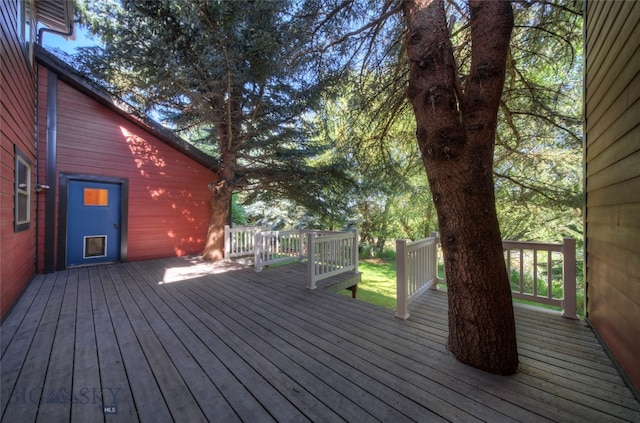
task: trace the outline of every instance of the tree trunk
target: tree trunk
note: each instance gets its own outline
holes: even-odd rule
[[[378,255],[378,257],[382,258],[384,251],[384,247],[386,243],[386,238],[381,237],[379,236],[376,241],[375,245],[375,249]]]
[[[215,185],[212,189],[211,200],[211,212],[206,242],[204,251],[202,255],[203,259],[215,261],[224,259],[224,228],[227,223],[230,212],[230,201],[233,190],[229,186],[228,181],[222,180]]]
[[[237,156],[239,125],[236,121],[226,116],[222,121],[227,123],[217,126],[218,136],[218,147],[221,152],[220,163],[219,179],[211,190],[211,213],[205,247],[202,255],[202,259],[215,261],[224,259],[224,227],[228,224],[231,213],[231,199],[235,186],[236,180]]]
[[[211,189],[211,212],[209,226],[204,250],[202,256],[206,260],[220,260],[224,258],[224,226],[229,223],[231,212],[231,199],[236,183],[236,170],[238,166],[238,150],[242,143],[242,139],[239,135],[241,131],[243,119],[240,99],[233,90],[230,82],[232,69],[228,67],[227,89],[225,103],[216,107],[224,110],[215,120],[219,122],[216,128],[218,149],[220,153],[218,181]]]
[[[407,25],[407,51],[410,62],[409,87],[408,94],[413,106],[417,123],[416,133],[438,216],[448,288],[449,314],[449,350],[462,362],[486,371],[499,374],[511,374],[517,371],[518,359],[511,292],[503,254],[501,237],[496,212],[493,179],[493,158],[497,113],[504,81],[506,57],[513,23],[511,4],[505,1],[470,1],[472,48],[472,64],[463,89],[459,80],[442,0],[406,0],[404,6]]]

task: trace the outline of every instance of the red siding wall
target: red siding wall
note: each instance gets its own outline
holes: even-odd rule
[[[210,212],[210,192],[207,185],[215,179],[215,174],[204,166],[122,116],[62,81],[58,81],[57,124],[57,174],[61,172],[127,178],[129,182],[128,260],[134,260],[201,253],[205,242]],[[41,90],[46,86],[46,68],[40,71]],[[43,105],[40,110],[41,115],[41,134],[44,134],[45,110]]]
[[[0,314],[3,318],[11,306],[23,290],[34,273],[35,243],[35,205],[36,195],[32,188],[31,222],[29,229],[14,234],[14,145],[27,155],[32,165],[32,187],[35,182],[35,81],[34,75],[18,41],[17,26],[17,0],[1,0],[0,5],[0,48],[2,52],[0,78],[1,89],[0,103]]]
[[[38,124],[37,130],[39,142],[38,145],[38,154],[39,178],[38,183],[47,185],[46,174],[47,157],[46,153],[47,149],[46,140],[47,126],[46,122],[47,114],[47,70],[41,66],[37,66],[38,78],[38,83],[37,92],[38,100],[37,104]],[[44,243],[45,235],[45,213],[46,207],[45,196],[44,193],[40,195],[38,206],[39,212],[37,218],[37,224],[39,229],[37,232],[37,249],[38,253],[37,268],[38,273],[44,273],[44,264],[43,255],[46,247]],[[57,235],[57,220],[54,230]]]

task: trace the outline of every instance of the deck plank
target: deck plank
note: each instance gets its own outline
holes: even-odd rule
[[[300,322],[297,326],[307,327],[312,324],[325,326],[328,333],[328,345],[346,345],[351,350],[356,345],[361,347],[356,356],[372,357],[385,355],[383,349],[396,349],[395,354],[378,366],[388,372],[395,370],[399,375],[401,381],[410,381],[416,386],[435,386],[448,401],[462,400],[462,407],[466,407],[474,415],[482,416],[482,407],[478,404],[474,404],[454,391],[442,393],[443,386],[452,386],[465,392],[464,380],[468,379],[468,374],[461,374],[457,380],[453,380],[439,370],[448,366],[457,366],[464,370],[468,369],[453,361],[445,351],[440,351],[440,357],[433,351],[422,349],[412,351],[404,348],[409,342],[404,345],[402,339],[394,337],[403,323],[396,319],[387,311],[381,314],[384,320],[372,321],[370,315],[366,316],[366,321],[356,322],[360,315],[350,315],[348,310],[339,310],[334,302],[329,309],[311,315],[311,320]],[[504,414],[483,410],[490,414],[484,417],[491,421],[507,420],[509,416],[521,414],[524,419],[538,416],[518,410],[495,397],[491,397],[492,402],[502,403]],[[346,325],[345,330],[336,337],[336,326],[340,326],[340,319],[331,320],[328,316],[348,316],[353,324]],[[309,306],[302,297],[294,302],[299,304],[300,315],[303,319],[310,314]],[[470,384],[465,388],[480,400],[487,399]],[[451,416],[447,417],[453,421],[461,419],[467,421],[474,418],[469,415]],[[428,356],[428,360],[421,363],[427,367],[419,370],[416,365],[424,356]],[[388,332],[380,330],[386,322],[395,327]],[[428,398],[421,398],[422,403],[431,406],[438,403],[439,399],[435,399],[434,403],[425,401]],[[449,404],[446,412],[453,413],[457,406]],[[346,305],[349,309],[353,303],[346,297]],[[367,329],[372,326],[378,329],[373,333]],[[413,354],[409,359],[405,358],[406,354]],[[376,352],[372,356],[367,354],[372,351]],[[404,368],[396,366],[403,363]],[[420,370],[422,374],[416,375]],[[258,306],[254,309],[262,309]]]
[[[200,348],[199,352],[202,353],[202,343],[192,345],[193,337],[182,336],[189,332],[188,326],[183,323],[170,307],[163,302],[159,290],[149,286],[149,284],[140,282],[147,278],[150,274],[144,266],[133,266],[129,273],[135,283],[129,284],[130,292],[137,298],[144,297],[153,308],[145,307],[145,315],[161,343],[182,377],[189,385],[190,390],[198,405],[207,419],[215,418],[224,421],[239,421],[238,417],[207,374],[205,369],[198,361],[198,351],[192,350]]]
[[[528,385],[547,389],[540,389],[532,390],[525,388],[523,394],[516,404],[522,404],[527,401],[529,396],[536,400],[530,403],[531,409],[540,412],[544,412],[548,418],[557,418],[559,414],[555,404],[559,400],[556,398],[557,392],[556,387],[542,384],[537,381],[528,379]],[[584,403],[582,406],[576,406],[573,402],[569,401],[565,402],[565,406],[572,411],[562,416],[563,421],[583,421],[586,419],[595,419],[602,418],[607,419],[608,415],[592,408],[595,404],[593,398],[589,396],[577,398]],[[510,389],[515,392],[523,391],[522,386],[519,385]],[[572,398],[571,391],[559,391]],[[543,404],[551,404],[547,409],[540,407],[541,402]],[[624,415],[633,420],[634,413]],[[443,309],[441,315],[446,317],[446,309]],[[446,305],[446,301],[440,301],[440,306]],[[380,329],[380,324],[375,326]],[[608,405],[604,402],[603,406]]]
[[[23,362],[18,366],[19,374],[15,383],[15,392],[22,392],[22,396],[14,397],[15,401],[10,401],[3,415],[4,421],[35,421],[39,404],[43,395],[43,383],[45,379],[55,335],[55,327],[59,317],[66,279],[61,274],[52,276],[52,286],[46,297],[42,302],[46,301],[41,316],[38,312],[34,318],[38,315],[36,329]],[[9,368],[9,374],[15,369]],[[5,367],[3,361],[3,377]]]
[[[575,420],[580,420],[583,418],[597,419],[598,411],[593,411],[593,409],[578,407],[578,415],[583,417],[566,416],[567,419],[572,418]],[[554,395],[554,388],[548,388],[545,393],[537,394],[540,401],[547,401],[548,404],[553,404],[555,400]],[[593,401],[592,397],[588,396],[584,396],[579,398],[584,404],[590,407],[601,405],[607,407],[607,403],[601,404],[597,404],[597,401]],[[566,325],[572,326],[574,324],[569,321],[562,319],[559,320],[566,322]],[[631,419],[635,418],[636,413],[630,413],[627,418]],[[441,313],[442,316],[446,316],[446,309],[445,312]],[[571,404],[567,403],[568,406],[574,406]],[[627,390],[627,395],[629,398],[628,388]],[[553,316],[554,319],[557,319],[557,316]],[[605,421],[607,416],[604,414]],[[446,303],[440,302],[441,305]],[[610,369],[614,373],[613,368]],[[594,382],[592,378],[590,382]],[[538,387],[542,384],[538,383]],[[586,384],[587,388],[590,384]],[[632,403],[636,403],[632,399]],[[558,380],[558,377],[553,380]],[[621,383],[619,377],[618,379]]]
[[[104,289],[112,283],[109,271],[103,265],[90,272],[91,280],[91,297],[94,317],[101,387],[102,406],[107,408],[105,415],[105,423],[137,418],[137,413],[128,381],[128,377],[116,336],[116,332]]]
[[[587,421],[593,421],[600,418],[604,421],[618,421],[617,418],[622,417],[622,421],[634,421],[638,415],[638,403],[617,373],[610,360],[605,367],[602,358],[604,351],[601,345],[596,353],[598,357],[594,365],[582,359],[577,360],[588,366],[576,366],[575,354],[584,357],[590,355],[598,343],[591,330],[584,322],[560,318],[556,315],[541,310],[537,311],[516,306],[515,309],[519,351],[521,364],[520,373],[516,375],[527,386],[534,388],[532,392],[545,392],[544,396],[538,396],[542,402],[545,396],[553,395],[558,396],[559,406]],[[534,330],[542,333],[549,327],[554,328],[554,332],[544,340],[522,336],[523,331]],[[433,304],[434,296],[426,296],[419,300]],[[541,347],[550,345],[548,349]]]
[[[237,355],[211,328],[208,324],[213,320],[214,316],[201,314],[198,309],[188,298],[175,291],[172,295],[164,297],[165,302],[197,337],[205,348],[198,357],[206,368],[213,370],[212,379],[243,421],[273,421],[273,417],[268,410],[270,397],[274,400],[277,396],[273,390],[268,388],[268,384],[263,378],[258,376],[242,357]]]
[[[59,282],[65,281],[64,292],[60,313],[57,323],[56,331],[46,376],[43,387],[43,400],[38,408],[37,421],[69,421],[70,417],[73,392],[73,385],[72,381],[73,373],[74,338],[76,323],[77,285],[77,272],[70,274],[57,274]]]
[[[172,417],[149,365],[144,352],[138,340],[126,313],[124,304],[120,300],[119,293],[125,285],[119,273],[120,266],[108,266],[109,279],[102,279],[103,288],[113,325],[116,338],[127,376],[128,383],[139,421],[148,422],[171,421]]]
[[[32,307],[35,300],[44,296],[39,294],[40,289],[47,286],[40,277],[38,280],[28,284],[20,297],[20,301],[16,302],[11,309],[5,316],[0,327],[0,357],[4,356],[6,350],[22,324],[27,318],[27,314]]]
[[[190,422],[206,421],[204,415],[195,401],[182,377],[171,360],[157,334],[146,315],[149,311],[150,306],[144,297],[140,295],[136,296],[130,291],[135,283],[128,272],[130,266],[117,268],[120,276],[125,282],[119,286],[118,295],[137,339],[145,355],[145,359],[149,366],[157,383],[166,404],[174,420],[179,416]]]
[[[91,286],[88,268],[77,269],[78,275],[77,308],[77,321],[75,335],[75,346],[73,364],[73,394],[71,408],[71,422],[85,422],[102,420],[104,415],[101,402],[97,395],[101,390],[101,385],[99,372],[98,355],[92,303],[91,298]]]
[[[558,318],[545,312],[515,307],[518,341],[521,365],[518,375],[526,385],[536,389],[532,392],[542,391],[550,395],[556,395],[566,409],[588,421],[600,419],[607,421],[620,417],[625,421],[634,421],[638,414],[638,403],[617,373],[610,360],[606,363],[602,357],[606,355],[602,347],[596,350],[597,341],[591,330],[584,322]],[[523,331],[532,330],[541,332],[548,327],[554,328],[554,332],[544,340],[522,336]],[[597,360],[583,359],[595,353]],[[432,301],[433,297],[424,297],[420,301]],[[576,338],[583,341],[576,344]],[[550,348],[542,348],[548,344]],[[539,398],[544,402],[544,397]]]
[[[223,316],[209,312],[210,307],[200,298],[192,297],[180,291],[175,293],[180,302],[193,313],[199,321],[214,332],[218,340],[217,348],[225,353],[223,360],[229,370],[233,371],[235,366],[240,366],[241,372],[238,377],[248,381],[253,395],[257,398],[276,421],[306,421],[304,414],[295,404],[290,403],[277,387],[293,393],[304,392],[296,382],[283,376],[256,350],[225,326]],[[262,368],[258,373],[255,368]],[[242,363],[237,359],[241,357]]]
[[[373,397],[348,378],[321,364],[316,358],[293,347],[295,341],[287,334],[280,334],[263,326],[259,320],[252,320],[243,313],[236,313],[232,305],[226,304],[209,291],[193,286],[189,288],[192,294],[204,298],[206,302],[227,316],[226,323],[233,332],[251,340],[251,346],[262,354],[269,363],[299,385],[294,395],[289,392],[282,393],[292,400],[304,392],[309,396],[309,403],[313,408],[306,407],[302,410],[310,420],[326,419],[330,421],[375,421],[373,416],[366,411],[377,406],[364,408],[362,403],[358,405],[359,399],[364,399],[364,405],[369,405]],[[389,419],[395,421],[403,421],[402,415],[387,408],[378,410]]]
[[[279,299],[273,298],[274,303],[262,303],[257,300],[251,310],[260,310],[260,314],[254,318],[255,323],[263,322],[269,332],[273,332],[284,329],[283,336],[287,337],[288,342],[298,346],[307,355],[316,355],[330,368],[334,368],[364,389],[372,390],[377,398],[383,398],[394,404],[412,419],[427,415],[430,411],[414,402],[408,402],[406,396],[399,392],[397,388],[399,384],[405,387],[409,386],[395,378],[389,373],[382,381],[372,378],[362,371],[363,368],[370,369],[371,362],[365,363],[366,354],[370,353],[378,345],[368,346],[371,348],[356,352],[334,347],[344,343],[343,339],[334,343],[330,335],[336,328],[332,324],[324,325],[308,321],[298,320],[295,314],[288,313],[276,307]],[[424,401],[428,394],[420,389],[411,393],[415,398],[420,397]],[[254,296],[250,293],[244,293],[249,296],[243,300],[251,300]],[[429,418],[437,420],[438,415],[434,414]],[[318,354],[318,348],[326,354]],[[471,415],[464,415],[468,419],[473,419]],[[290,334],[295,334],[299,339],[293,338]],[[395,384],[396,390],[392,388]]]
[[[521,371],[510,377],[490,375],[457,362],[447,351],[447,293],[430,290],[412,306],[410,320],[395,319],[393,312],[321,288],[311,291],[304,286],[305,270],[303,263],[271,267],[257,273],[237,265],[204,263],[196,258],[171,258],[64,271],[36,277],[2,325],[2,421],[224,421],[484,421],[629,422],[640,421],[640,407],[586,323],[568,320],[535,309],[515,307]],[[26,384],[34,385],[33,400],[19,404],[19,388]],[[103,414],[104,405],[117,405],[113,414]],[[45,401],[70,395],[64,402]]]
[[[11,331],[15,333],[11,338],[8,331],[3,333],[3,342],[5,337],[10,338],[7,342],[0,361],[1,368],[0,375],[0,381],[2,388],[0,398],[0,415],[4,415],[9,402],[22,402],[29,401],[30,390],[23,386],[16,386],[16,383],[41,319],[51,291],[57,278],[55,274],[41,276],[32,281],[30,285],[34,285],[38,294],[33,300],[29,295],[24,300],[28,305],[19,304],[15,307],[2,325],[7,324],[15,326]],[[22,318],[20,322],[13,318],[13,311],[17,311]],[[24,298],[19,298],[21,303]]]

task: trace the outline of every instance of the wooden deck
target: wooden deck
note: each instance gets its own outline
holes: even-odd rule
[[[321,289],[309,291],[304,288],[304,267],[297,265],[273,267],[258,273],[235,264],[211,265],[192,259],[177,258],[75,269],[36,277],[1,327],[2,422],[180,421],[259,422],[345,421],[356,422],[381,421],[593,422],[640,421],[640,407],[585,323],[563,319],[556,315],[517,307],[516,312],[521,367],[518,374],[508,377],[489,375],[460,364],[446,352],[446,293],[429,291],[413,308],[410,320],[402,321],[386,310]]]

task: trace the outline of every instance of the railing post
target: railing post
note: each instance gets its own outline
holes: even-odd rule
[[[564,238],[563,247],[563,291],[564,293],[563,308],[561,315],[566,318],[577,319],[576,288],[576,240],[572,238]]]
[[[262,271],[261,261],[260,263],[261,256],[262,244],[261,239],[262,235],[260,229],[257,229],[254,233],[254,265],[256,273]]]
[[[314,258],[314,247],[313,242],[314,234],[310,232],[307,235],[307,288],[313,290],[311,289],[316,289],[315,272],[314,265],[315,267]]]
[[[440,245],[440,241],[439,232],[435,231],[434,231],[430,233],[430,236],[435,238],[434,249],[434,253],[436,258],[435,263],[435,279],[436,285],[439,284],[446,284],[446,275],[445,273],[444,278],[440,278],[439,275],[438,249],[438,247],[439,243]]]
[[[304,260],[305,256],[304,244],[305,240],[305,234],[303,230],[298,230],[298,248],[297,246],[299,259],[302,262]]]
[[[224,258],[229,259],[230,257],[231,250],[230,233],[230,229],[229,225],[225,225],[224,230]]]
[[[358,233],[357,229],[353,229],[353,234],[352,249],[351,253],[352,257],[352,263],[354,267],[353,273],[357,274],[358,272],[358,262],[359,258],[358,249]]]
[[[407,261],[405,252],[406,240],[396,240],[396,274],[397,296],[397,310],[395,316],[405,320],[409,318],[407,295],[407,290],[405,274]]]
[[[430,288],[430,289],[434,290],[438,290],[439,277],[438,276],[438,250],[437,246],[438,240],[438,232],[431,232],[429,237],[435,238],[434,240],[431,257],[429,257],[430,264],[433,274],[433,283]]]

